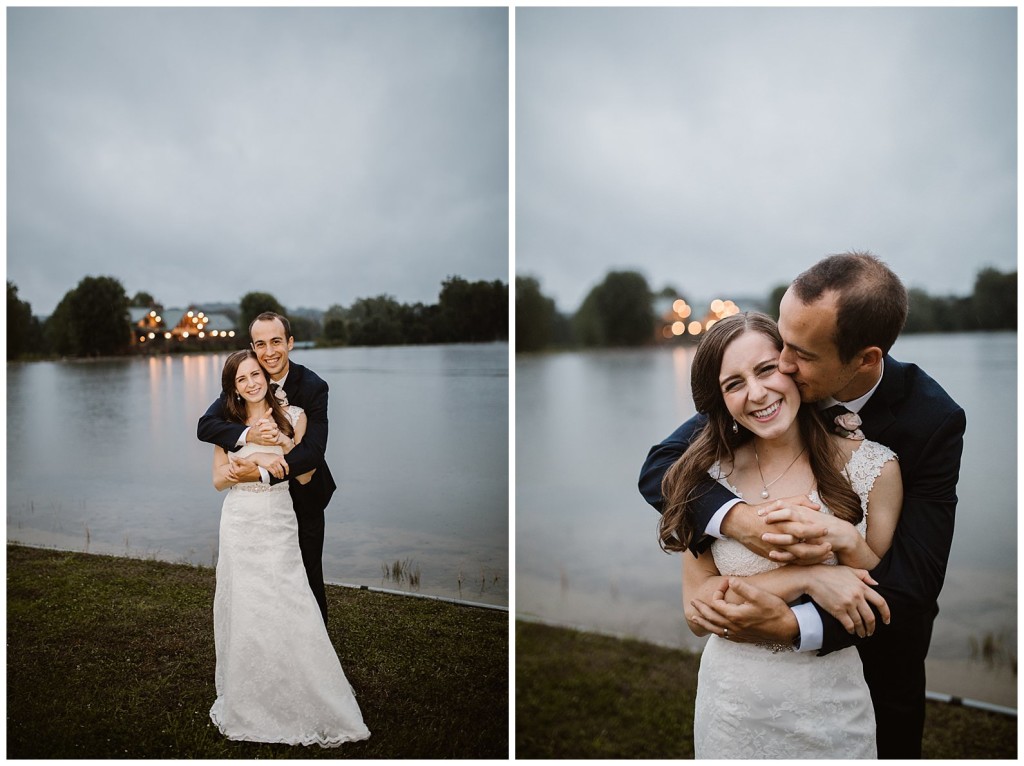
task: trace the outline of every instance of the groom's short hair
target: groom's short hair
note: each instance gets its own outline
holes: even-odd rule
[[[809,304],[818,300],[827,290],[837,293],[836,342],[839,359],[846,364],[861,350],[870,346],[877,346],[887,353],[902,330],[908,314],[908,295],[906,289],[896,274],[879,258],[868,252],[853,251],[826,257],[798,276],[791,287],[802,303]]]
[[[252,328],[257,321],[271,321],[276,320],[280,321],[284,329],[285,337],[286,341],[291,335],[290,323],[286,317],[277,313],[270,311],[266,311],[261,313],[250,322],[249,329],[250,341],[252,338]]]

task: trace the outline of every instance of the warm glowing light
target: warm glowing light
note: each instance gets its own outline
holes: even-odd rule
[[[711,312],[719,316],[723,311],[725,303],[720,299],[716,299],[711,302],[710,307]]]
[[[158,316],[155,317],[155,321],[158,323],[162,323],[162,317],[158,315]]]
[[[205,337],[205,333],[203,332],[199,332],[198,335],[199,338],[202,339]]]
[[[140,336],[139,339],[140,343],[144,343],[146,341],[146,337],[144,336]]]
[[[197,316],[201,318],[204,317],[204,313],[203,312],[199,312]]]
[[[681,310],[678,314],[682,319],[686,319],[690,316],[692,312],[692,308],[688,305],[683,308],[682,312]]]
[[[691,335],[697,335],[701,332],[702,326],[700,322],[695,320],[691,322],[688,326],[688,330]]]
[[[677,299],[673,304],[673,310],[678,314],[682,314],[682,312],[687,306],[685,300],[681,299]]]
[[[185,331],[182,335],[183,338],[188,338],[189,336],[189,332]]]
[[[682,335],[685,332],[686,328],[685,324],[681,321],[677,321],[672,324],[671,329],[671,333],[676,336]]]
[[[192,317],[192,320],[191,320],[193,324],[197,324],[199,321],[198,317]]]
[[[172,333],[170,332],[165,332],[164,336],[166,340],[167,339],[171,339],[172,335]]]
[[[217,330],[214,330],[210,332],[211,337],[218,337],[219,333]]]
[[[192,317],[194,316],[194,312],[193,311],[189,311],[187,314],[188,317]]]
[[[151,310],[149,314],[150,317],[156,317],[156,313],[155,310]]]
[[[713,319],[706,321],[705,327],[705,331],[712,329],[710,328],[719,320]]]
[[[229,337],[235,337],[235,333],[233,330],[228,332]]]
[[[673,330],[671,326],[665,325],[662,329],[662,334],[664,338],[668,339],[673,337]]]
[[[148,338],[151,339],[155,339],[156,336],[154,332],[150,332],[148,335]]]

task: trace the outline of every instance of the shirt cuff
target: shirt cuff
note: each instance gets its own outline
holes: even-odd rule
[[[710,520],[705,530],[705,535],[711,536],[720,539],[726,538],[721,531],[721,525],[727,513],[737,504],[744,501],[738,498],[733,498],[720,507]]]
[[[241,434],[239,438],[236,442],[236,446],[241,447],[245,446],[247,437],[250,427],[246,427]]]
[[[793,613],[797,620],[800,631],[800,642],[796,649],[800,652],[816,651],[822,648],[823,642],[823,623],[816,607],[813,602],[806,602],[792,607]]]
[[[262,483],[266,484],[270,484],[270,474],[265,468],[261,466],[257,466],[260,474]]]

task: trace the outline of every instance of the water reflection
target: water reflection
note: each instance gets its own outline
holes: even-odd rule
[[[408,559],[421,567],[419,592],[503,604],[508,601],[508,347],[504,344],[476,346],[309,350],[294,353],[294,359],[317,371],[330,384],[330,437],[326,456],[340,488],[328,508],[324,566],[328,580],[395,587],[382,579],[382,564]],[[221,496],[212,488],[210,476],[213,447],[195,440],[196,421],[220,392],[220,375],[227,353],[108,361],[8,365],[8,539],[95,552],[142,555],[207,564],[215,561]]]

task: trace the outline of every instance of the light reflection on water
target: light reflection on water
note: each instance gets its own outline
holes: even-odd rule
[[[421,569],[420,593],[505,605],[508,601],[508,344],[481,345],[305,350],[293,352],[293,359],[315,370],[330,386],[330,437],[326,457],[339,487],[328,508],[324,566],[327,580],[408,590],[407,585],[383,579],[382,565],[408,559]],[[196,441],[196,422],[220,390],[220,374],[227,353],[77,362],[9,364],[7,383],[8,539],[76,550],[145,556],[210,565],[215,560],[221,498],[210,481],[213,447]]]
[[[692,349],[678,348],[517,356],[516,367],[516,609],[518,615],[638,637],[670,645],[698,648],[704,643],[690,634],[681,617],[680,558],[662,553],[656,543],[656,514],[641,498],[635,486],[646,451],[694,413],[688,385]],[[929,656],[929,689],[1016,707],[1017,582],[1016,567],[1016,427],[1016,371],[1016,333],[907,337],[892,349],[896,359],[915,362],[935,377],[967,412],[968,424],[960,479],[957,528]],[[984,647],[986,639],[1000,651],[989,652],[991,663],[972,657],[972,646]]]

